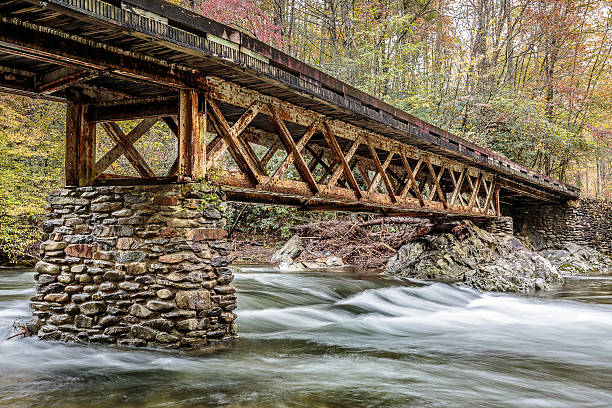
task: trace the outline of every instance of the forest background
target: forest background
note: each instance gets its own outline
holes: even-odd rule
[[[584,196],[612,200],[612,0],[189,0],[172,2],[239,29],[284,51],[401,109],[520,163],[563,181],[579,186]],[[39,223],[44,215],[45,197],[50,190],[60,187],[63,181],[64,120],[65,108],[63,104],[0,94],[0,262],[14,262],[28,258],[40,237]],[[166,129],[160,127],[137,147],[148,157],[171,160],[163,146],[172,137]],[[286,218],[286,209],[263,211],[259,209],[246,216],[253,221],[259,220],[261,229],[278,229]]]

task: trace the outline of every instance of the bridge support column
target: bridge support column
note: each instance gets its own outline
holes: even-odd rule
[[[41,322],[39,337],[43,339],[82,342],[116,343],[122,345],[173,348],[198,348],[236,335],[235,313],[236,301],[235,288],[230,286],[233,276],[228,264],[223,198],[196,184],[151,186],[87,187],[60,190],[49,197],[50,218],[43,224],[47,239],[42,245],[43,258],[36,266],[37,294],[32,297],[31,306]]]

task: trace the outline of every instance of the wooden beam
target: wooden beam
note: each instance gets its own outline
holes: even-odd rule
[[[95,147],[96,143],[95,124],[91,124],[86,122],[88,105],[80,103],[67,103],[66,130],[66,147],[65,170],[65,180],[67,186],[88,186],[93,184],[96,176],[95,167]]]
[[[263,168],[266,168],[269,162],[276,153],[278,150],[281,143],[279,139],[270,146],[262,158],[260,162]]]
[[[117,144],[112,148],[101,158],[95,163],[95,170],[96,176],[101,174],[124,153],[124,148],[119,144]],[[132,145],[142,137],[158,120],[157,118],[148,118],[143,120],[131,130],[125,138],[125,143]]]
[[[500,197],[500,188],[498,183],[496,183],[495,190],[495,206],[496,214],[497,216],[501,216]]]
[[[170,97],[136,98],[122,98],[118,100],[92,104],[88,112],[88,121],[93,122],[114,121],[135,120],[139,119],[178,116],[179,102],[179,98],[175,96]]]
[[[155,177],[155,175],[144,159],[131,143],[128,142],[125,135],[117,123],[113,122],[106,122],[101,125],[112,140],[123,149],[123,153],[130,163],[142,177]]]
[[[402,199],[407,195],[410,188],[412,186],[421,207],[425,206],[424,200],[418,188],[417,182],[415,178],[420,168],[422,162],[421,158],[417,163],[413,173],[407,160],[404,148],[402,146],[399,150],[401,159],[407,173],[410,179],[406,182],[406,185],[401,193],[401,197]]]
[[[417,182],[417,178],[422,166],[423,160],[422,158],[419,158],[413,170],[411,170],[409,164],[406,159],[405,149],[400,147],[400,152],[403,152],[404,155],[402,159],[404,166],[409,177],[405,185],[402,189],[400,193],[400,198],[405,198],[412,186],[418,199],[418,196],[422,196],[420,192],[420,187]]]
[[[448,205],[443,191],[439,183],[439,181],[446,167],[442,166],[440,170],[439,175],[436,175],[430,160],[429,156],[425,156],[425,160],[431,175],[434,183],[434,187],[438,193],[438,195],[445,209],[448,208]]]
[[[207,129],[206,100],[199,98],[198,92],[193,92],[192,101],[191,120],[193,124],[193,134],[191,140],[192,144],[190,149],[192,154],[192,175],[195,180],[201,180],[207,175],[207,147],[206,143]]]
[[[386,173],[388,167],[394,155],[393,151],[389,153],[386,160],[385,161],[382,165],[383,172],[377,171],[376,175],[372,181],[371,185],[368,190],[368,192],[371,192],[375,190]],[[375,163],[380,160],[376,154],[376,158],[374,159]]]
[[[494,190],[495,188],[495,179],[494,179],[489,182],[489,187],[488,189],[485,181],[485,189],[487,193],[487,194],[484,207],[481,212],[488,213],[490,208],[489,208],[492,202]]]
[[[472,211],[475,201],[476,203],[477,196],[479,192],[482,179],[482,173],[478,173],[477,179],[475,185],[473,185],[468,175],[468,180],[473,187],[473,189],[468,205],[468,211]]]
[[[273,115],[271,118],[272,123],[279,134],[280,140],[287,152],[287,155],[272,177],[274,179],[280,179],[286,172],[291,164],[296,160],[296,168],[304,180],[306,180],[298,167],[302,165],[297,161],[301,160],[310,174],[311,171],[304,161],[301,152],[314,134],[319,128],[319,122],[313,122],[308,128],[297,144],[294,143],[292,137],[283,121],[273,109]],[[312,174],[308,177],[312,179]]]
[[[349,163],[353,157],[361,143],[361,139],[356,139],[353,143],[346,154],[342,153],[345,161]],[[343,166],[339,165],[335,170],[330,180],[327,184],[328,187],[334,187],[343,172]],[[352,175],[352,170],[351,173]]]
[[[178,140],[179,136],[179,128],[174,117],[170,116],[166,116],[162,118],[163,121]]]
[[[216,127],[218,132],[224,139],[231,151],[236,162],[243,172],[248,175],[251,180],[256,184],[260,184],[262,180],[261,175],[259,170],[260,164],[254,161],[249,152],[227,122],[211,96],[207,94],[206,97],[208,107],[207,112],[212,124]]]
[[[44,95],[48,95],[59,91],[82,82],[84,82],[95,78],[99,76],[101,72],[99,71],[76,70],[68,67],[62,67],[43,76],[41,82],[37,87],[38,92]]]
[[[197,92],[187,89],[181,89],[179,96],[179,130],[178,153],[178,172],[177,174],[179,182],[192,181],[193,166],[191,149],[192,147],[192,140],[194,131],[194,127],[199,125],[194,122],[193,110],[197,108]]]
[[[455,184],[455,188],[452,195],[451,200],[449,204],[450,207],[454,206],[455,202],[459,196],[460,197],[461,197],[461,193],[462,187],[466,174],[467,168],[464,167],[461,171],[461,172],[458,179]],[[454,175],[452,178],[454,179]]]
[[[318,130],[319,126],[317,122],[312,123],[296,145],[292,137],[283,120],[272,106],[270,110],[272,114],[270,117],[272,124],[277,131],[281,141],[288,155],[274,175],[271,179],[276,179],[280,178],[291,162],[294,161],[296,169],[302,178],[308,185],[312,192],[316,194],[321,192],[301,153],[301,151],[308,142],[314,133]]]
[[[359,160],[357,164],[357,169],[359,172],[364,182],[367,189],[369,190],[369,189],[372,184],[372,183],[367,172],[367,169],[363,167],[362,163]]]
[[[385,172],[385,169],[382,164],[375,149],[369,141],[367,144],[371,154],[372,158],[373,158],[378,169],[378,174],[381,175],[387,190],[392,202],[397,202],[397,197],[396,197],[392,186]],[[374,182],[370,188],[375,187]],[[391,151],[389,154],[392,155]]]
[[[338,143],[329,126],[326,122],[323,122],[324,130],[323,134],[335,158],[339,163],[343,170],[345,178],[353,191],[356,197],[359,199],[363,197],[363,195],[359,187],[349,166],[344,157],[344,155]]]

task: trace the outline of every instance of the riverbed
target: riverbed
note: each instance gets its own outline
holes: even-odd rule
[[[277,407],[612,407],[612,276],[569,279],[567,283],[535,296],[524,296],[482,293],[441,283],[419,282],[386,278],[362,272],[332,271],[281,272],[270,268],[245,268],[237,273],[234,283],[238,290],[238,323],[240,338],[210,351],[190,352],[126,349],[97,345],[80,345],[38,341],[34,338],[4,340],[13,333],[11,326],[14,320],[31,316],[27,300],[35,293],[33,272],[24,270],[0,270],[0,407],[214,407],[218,406]]]

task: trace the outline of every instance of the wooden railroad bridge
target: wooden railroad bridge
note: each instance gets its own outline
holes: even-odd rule
[[[501,206],[566,200],[577,197],[579,190],[514,163],[395,108],[234,29],[159,0],[0,0],[0,91],[66,102],[66,186],[83,186],[113,184],[153,184],[196,181],[215,169],[214,181],[223,187],[230,200],[290,204],[306,209],[358,210],[419,215],[443,214],[476,217],[501,216]],[[176,136],[175,144],[167,148],[176,151],[176,161],[161,174],[156,174],[134,144],[158,122],[164,123]],[[124,154],[140,177],[109,173],[109,167]],[[96,132],[103,130],[115,144],[109,151],[96,153]],[[139,120],[130,131],[123,131],[118,122]]]

